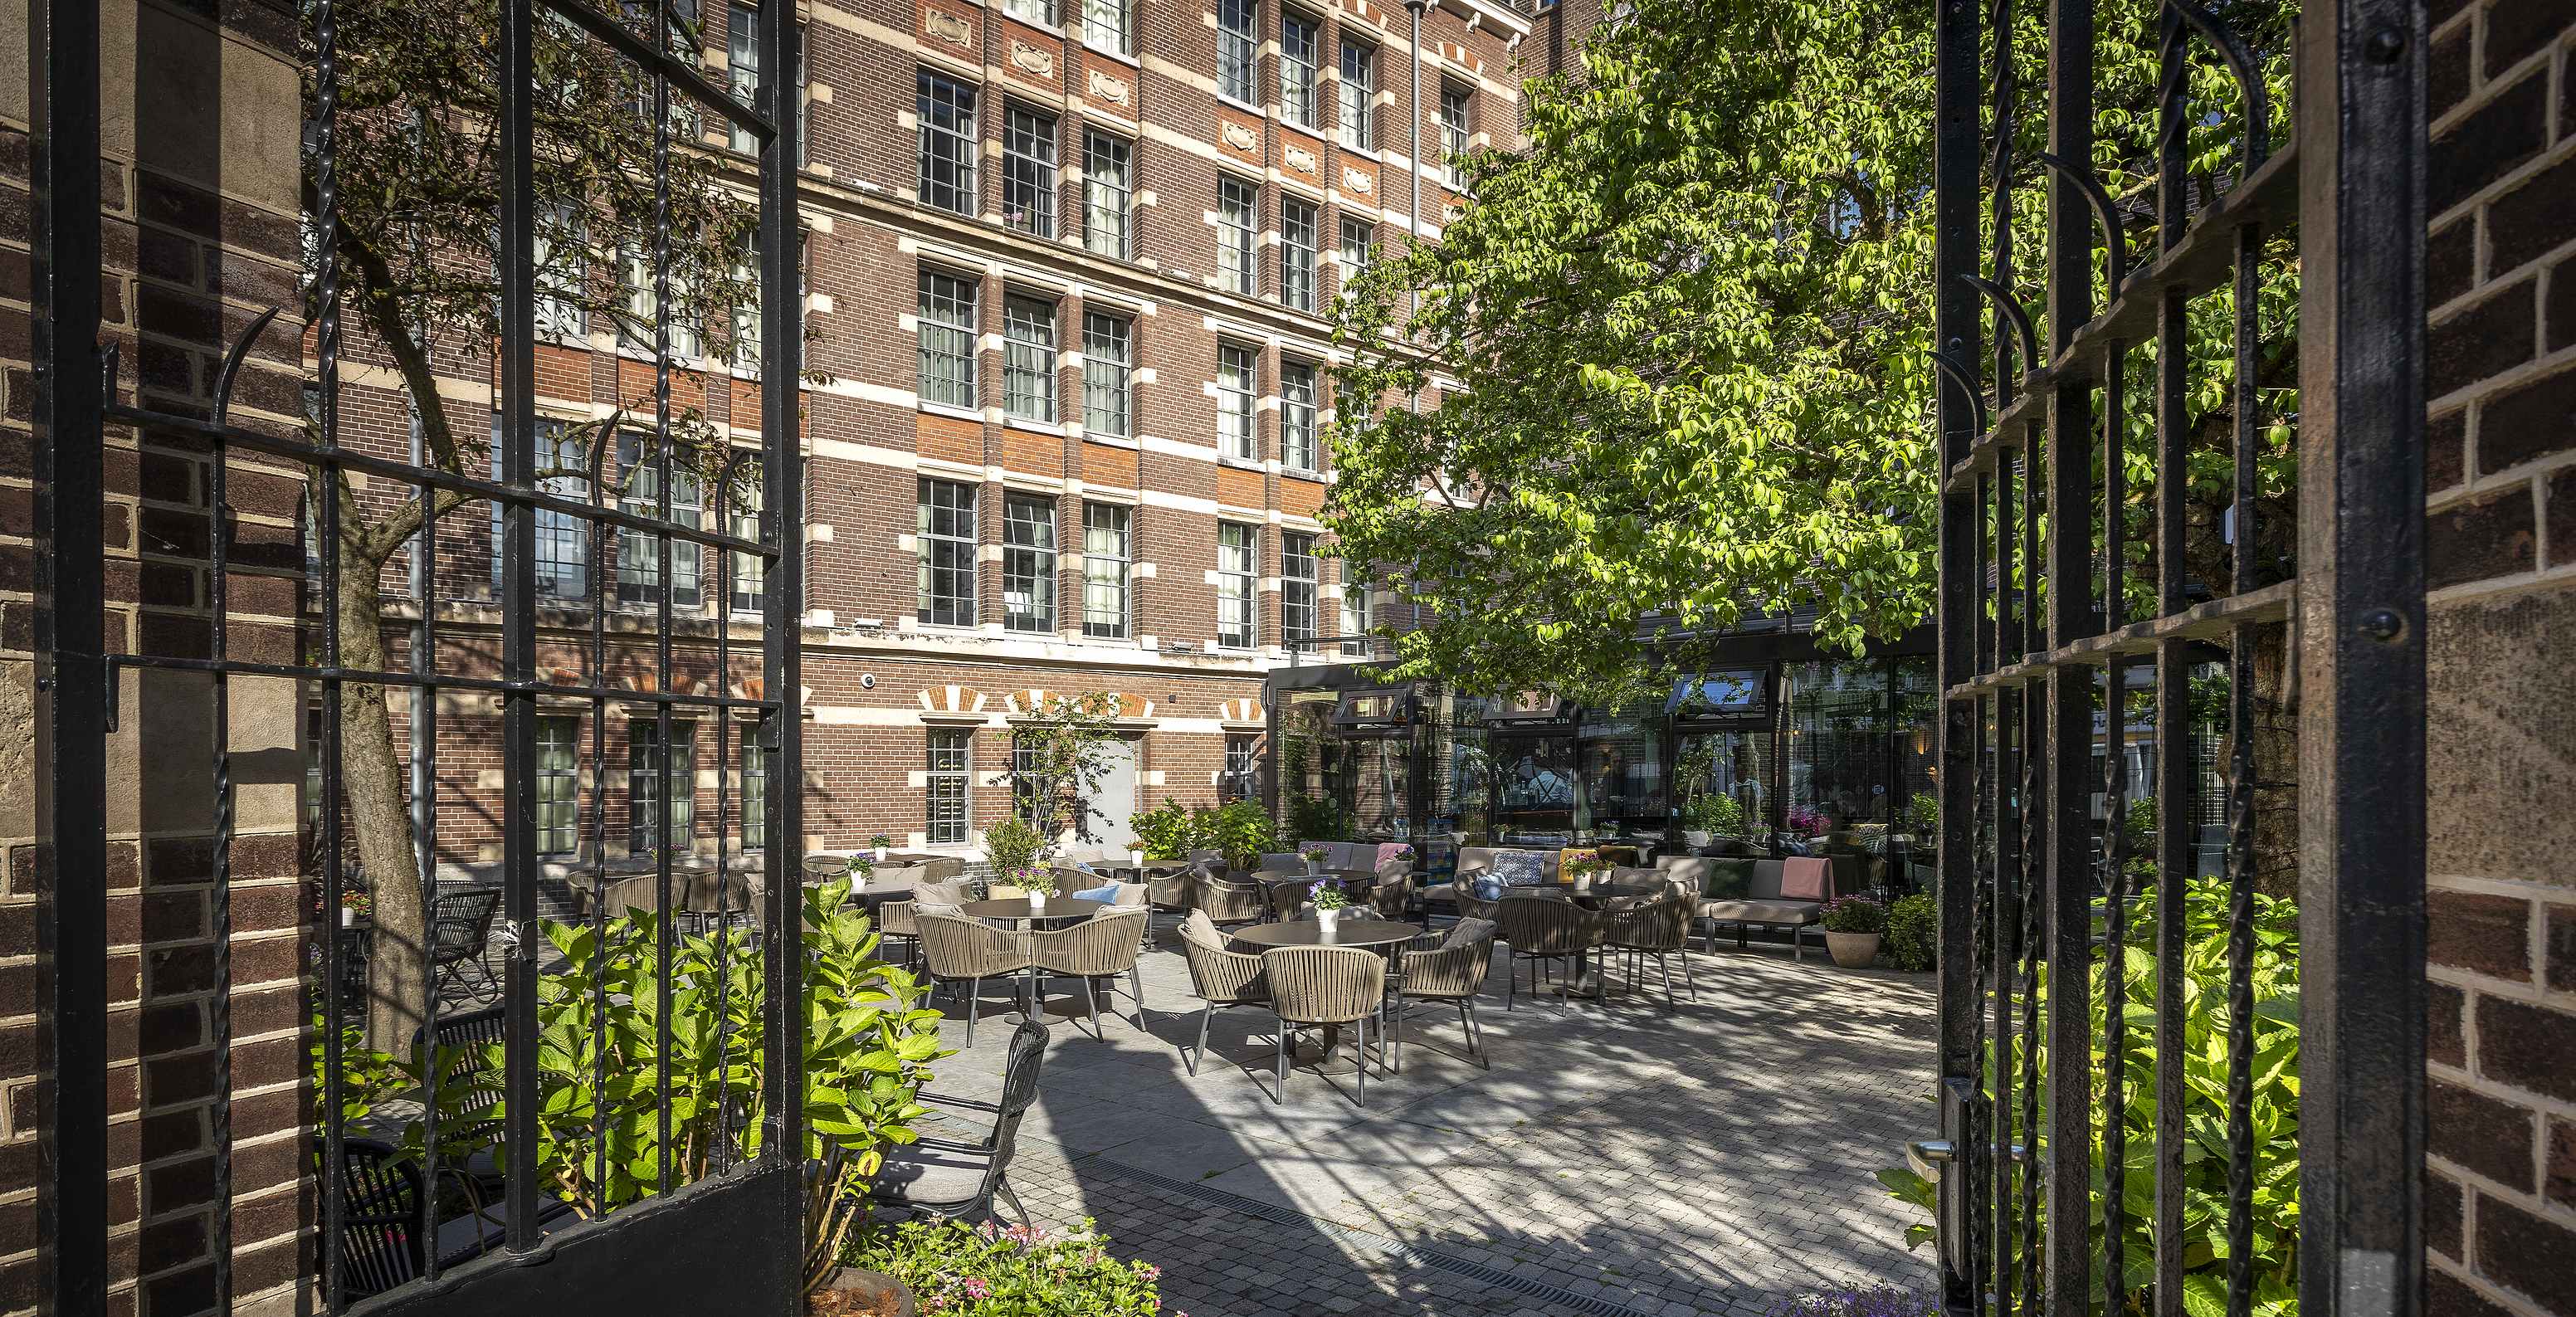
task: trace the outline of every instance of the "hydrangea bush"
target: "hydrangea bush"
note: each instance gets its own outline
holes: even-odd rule
[[[1080,1230],[1062,1235],[987,1222],[979,1227],[955,1221],[873,1226],[844,1243],[840,1263],[893,1276],[913,1293],[919,1312],[930,1317],[1187,1317],[1186,1313],[1164,1314],[1156,1286],[1160,1269],[1143,1261],[1122,1261],[1107,1253],[1107,1240],[1087,1218]]]

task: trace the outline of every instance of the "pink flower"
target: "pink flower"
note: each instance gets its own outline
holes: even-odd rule
[[[968,1277],[964,1279],[964,1285],[970,1298],[980,1300],[989,1296],[990,1288],[988,1284],[978,1278]]]

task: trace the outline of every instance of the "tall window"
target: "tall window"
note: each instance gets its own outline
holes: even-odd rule
[[[1084,427],[1090,434],[1126,438],[1130,432],[1130,393],[1134,355],[1131,321],[1086,310],[1084,330]]]
[[[617,602],[626,608],[657,607],[664,599],[661,560],[664,537],[620,529],[617,569]],[[619,506],[624,512],[651,517],[662,516],[662,464],[654,452],[654,438],[629,432],[620,436],[619,463],[624,487]],[[693,542],[670,541],[671,575],[669,602],[674,609],[695,610],[701,606],[701,547]],[[697,479],[687,474],[674,453],[670,472],[668,521],[691,530],[704,529],[702,491]]]
[[[1340,43],[1341,78],[1338,91],[1339,135],[1343,146],[1366,150],[1374,149],[1373,112],[1375,51],[1373,47],[1345,40]]]
[[[1121,53],[1128,53],[1130,46],[1132,0],[1083,0],[1084,39],[1090,44]]]
[[[1223,95],[1240,102],[1252,103],[1257,95],[1254,76],[1254,25],[1257,0],[1216,0],[1219,38],[1219,90]]]
[[[761,315],[756,291],[759,286],[759,233],[756,229],[744,234],[742,248],[733,271],[733,279],[755,291],[733,306],[731,319],[733,335],[732,357],[735,365],[757,368],[760,363],[760,333]]]
[[[1258,211],[1258,185],[1221,175],[1218,190],[1218,260],[1221,289],[1248,296],[1257,295],[1256,230]]]
[[[1003,221],[1006,226],[1044,238],[1054,238],[1057,179],[1056,119],[1012,105],[1006,108]]]
[[[537,720],[536,747],[536,850],[548,854],[569,853],[577,849],[578,813],[579,718],[541,718]]]
[[[1293,15],[1283,14],[1281,22],[1281,87],[1282,113],[1288,122],[1307,128],[1315,127],[1316,45],[1316,26]]]
[[[1013,15],[1043,26],[1055,26],[1056,20],[1054,0],[1008,0],[1006,11]]]
[[[1370,221],[1361,216],[1345,215],[1340,218],[1339,247],[1339,261],[1342,267],[1341,276],[1345,283],[1365,270],[1373,258],[1374,228]]]
[[[622,299],[627,318],[621,322],[620,346],[650,353],[655,347],[658,302],[650,253],[621,248],[619,266]],[[667,328],[669,353],[675,357],[697,357],[703,349],[697,327],[682,315],[690,289],[675,269],[665,273],[664,283],[674,302]]]
[[[926,402],[969,408],[976,406],[976,322],[977,287],[974,281],[925,269],[920,273],[917,327],[919,358],[919,395]]]
[[[1254,424],[1257,383],[1257,364],[1253,349],[1220,344],[1217,389],[1220,455],[1244,461],[1259,460]]]
[[[760,541],[763,488],[760,464],[755,460],[744,461],[727,503],[730,534],[754,542]],[[759,555],[728,550],[731,572],[729,611],[738,614],[761,615],[765,610],[765,563]]]
[[[1281,400],[1280,423],[1281,461],[1285,468],[1301,471],[1314,471],[1318,468],[1316,436],[1316,368],[1306,363],[1283,361],[1280,368]]]
[[[1440,108],[1442,141],[1446,159],[1446,177],[1452,187],[1463,187],[1465,182],[1464,162],[1472,143],[1472,104],[1470,91],[1444,83],[1441,90]]]
[[[765,850],[767,811],[767,751],[746,732],[742,742],[740,844],[743,851]]]
[[[1282,210],[1281,302],[1292,310],[1313,311],[1315,301],[1315,279],[1317,208],[1310,203],[1292,199],[1284,201]]]
[[[735,98],[747,106],[757,105],[757,91],[760,81],[759,9],[735,2],[729,11],[727,63],[730,88]],[[727,120],[730,126],[730,147],[736,151],[757,152],[759,143],[748,130]]]
[[[1259,560],[1259,530],[1254,526],[1220,521],[1217,561],[1217,602],[1218,644],[1222,647],[1249,649],[1257,644],[1256,588]]]
[[[1339,631],[1346,637],[1363,637],[1346,640],[1342,648],[1345,655],[1366,657],[1373,653],[1373,644],[1366,636],[1373,623],[1370,592],[1364,584],[1351,583],[1346,580],[1343,590],[1343,621]],[[1344,571],[1348,571],[1347,559]]]
[[[1008,415],[1025,420],[1050,423],[1056,420],[1056,305],[1036,299],[1014,296],[1005,300],[1005,407]]]
[[[1219,794],[1222,801],[1256,798],[1258,794],[1257,774],[1259,761],[1256,734],[1227,734],[1225,748],[1226,764]]]
[[[1086,130],[1084,176],[1084,243],[1086,251],[1123,260],[1128,255],[1131,207],[1130,144],[1126,139]]]
[[[1120,505],[1091,502],[1084,505],[1084,635],[1093,637],[1126,638],[1128,631],[1133,510]]]
[[[640,719],[630,723],[630,853],[640,856],[646,847],[659,846],[687,855],[693,830],[694,768],[693,723],[673,721],[669,746],[661,742],[658,719]]]
[[[1281,596],[1281,624],[1283,639],[1289,641],[1311,641],[1317,637],[1318,561],[1314,554],[1313,535],[1291,533],[1282,535]]]
[[[919,193],[922,203],[971,216],[978,211],[976,178],[977,142],[976,107],[977,89],[922,69],[917,76],[917,111],[919,123]]]
[[[1002,563],[1006,630],[1043,633],[1054,631],[1057,560],[1056,500],[1036,494],[1010,493],[1005,496],[1004,549]]]
[[[968,783],[971,769],[970,732],[962,729],[932,729],[927,733],[926,814],[925,842],[934,845],[960,845],[968,841]]]
[[[976,565],[975,485],[920,478],[917,499],[917,621],[923,624],[969,626],[975,623]]]
[[[578,337],[585,331],[579,300],[583,287],[586,262],[582,245],[584,227],[580,217],[570,205],[549,208],[540,216],[532,254],[536,270],[535,332],[541,336]]]
[[[591,524],[580,516],[540,509],[534,513],[535,587],[538,600],[582,605],[587,603],[588,539]],[[533,463],[540,492],[573,499],[586,498],[588,479],[580,473],[587,470],[587,444],[567,434],[565,422],[539,417],[535,423]],[[493,511],[494,583],[496,591],[502,586],[502,510],[496,506]],[[493,478],[499,480],[501,469],[502,416],[495,414],[491,421]]]

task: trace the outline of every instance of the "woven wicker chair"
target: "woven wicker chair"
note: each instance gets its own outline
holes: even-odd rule
[[[920,935],[917,917],[920,911],[914,900],[897,900],[883,903],[876,912],[880,934],[882,939],[901,939],[905,944],[907,966],[917,965],[920,953]]]
[[[1481,1043],[1481,1022],[1475,1017],[1474,1004],[1489,974],[1498,925],[1489,920],[1468,917],[1451,929],[1418,937],[1398,958],[1393,1023],[1393,1069],[1400,1073],[1404,1009],[1408,1002],[1450,1002],[1457,1006],[1471,1057],[1490,1070],[1490,1060]]]
[[[1044,1027],[1026,1019],[1017,1026],[1011,1038],[1000,1099],[991,1104],[926,1093],[921,1096],[938,1104],[965,1107],[993,1116],[991,1132],[980,1144],[927,1138],[889,1147],[882,1167],[868,1188],[873,1203],[948,1218],[992,1215],[995,1196],[1009,1203],[1026,1229],[1031,1219],[1007,1184],[1006,1171],[1015,1151],[1016,1132],[1028,1108],[1035,1101],[1048,1033]]]
[[[1234,882],[1202,876],[1192,884],[1197,910],[1206,915],[1211,923],[1218,925],[1251,923],[1263,919],[1267,909],[1267,896],[1258,884]]]
[[[1413,873],[1389,871],[1373,875],[1375,883],[1364,892],[1365,903],[1373,909],[1378,919],[1390,922],[1403,922],[1410,913],[1417,891],[1417,881]]]
[[[1194,911],[1184,920],[1180,933],[1195,993],[1204,1003],[1196,1056],[1185,1055],[1188,1072],[1193,1076],[1205,1053],[1209,1028],[1215,1009],[1268,1004],[1269,988],[1260,957],[1226,950],[1222,937],[1204,911]]]
[[[1282,877],[1262,874],[1266,901],[1272,921],[1284,923],[1298,920],[1308,905],[1313,884],[1321,879],[1306,876]]]
[[[1279,1019],[1276,1102],[1284,1104],[1285,1087],[1294,1059],[1294,1038],[1302,1028],[1378,1023],[1381,1061],[1385,1059],[1384,1013],[1387,967],[1384,959],[1366,947],[1278,947],[1262,954],[1262,969],[1271,986],[1271,1007]],[[1353,1048],[1359,1105],[1364,1106],[1367,1068],[1366,1031],[1362,1028]]]
[[[1528,897],[1515,899],[1508,896],[1500,904],[1499,920],[1503,937],[1512,951],[1512,982],[1507,998],[1507,1011],[1516,1007],[1519,965],[1524,960],[1535,962],[1533,974],[1554,961],[1567,960],[1569,973],[1567,1005],[1570,1010],[1576,958],[1600,945],[1605,927],[1604,915],[1567,901]],[[1539,982],[1533,977],[1534,996]]]
[[[1677,1006],[1670,982],[1668,956],[1681,953],[1690,992],[1696,1001],[1696,988],[1687,948],[1693,920],[1694,902],[1689,896],[1668,893],[1609,916],[1605,921],[1604,942],[1610,949],[1630,954],[1629,991],[1634,991],[1641,974],[1644,955],[1655,955],[1669,1005]]]
[[[1149,917],[1142,908],[1103,914],[1065,929],[1031,933],[1029,940],[1034,967],[1040,974],[1071,976],[1081,985],[1095,1036],[1100,1028],[1093,979],[1126,974],[1136,1009],[1136,1028],[1145,1029],[1140,976],[1137,965],[1140,941],[1139,930]]]
[[[1475,896],[1470,881],[1462,879],[1453,882],[1451,892],[1460,919],[1474,918],[1492,921],[1498,920],[1500,900],[1487,901]]]
[[[940,983],[968,982],[970,1006],[966,1046],[972,1048],[977,1015],[980,1009],[980,986],[984,980],[998,978],[1014,982],[1034,966],[1029,935],[1001,929],[961,915],[921,913],[916,916],[919,936],[931,976]]]
[[[1167,874],[1147,874],[1145,882],[1150,906],[1156,911],[1184,914],[1191,908],[1195,874],[1189,871]]]

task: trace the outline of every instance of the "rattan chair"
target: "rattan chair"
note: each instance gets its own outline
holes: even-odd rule
[[[1694,901],[1686,895],[1664,894],[1625,910],[1609,914],[1605,922],[1604,940],[1608,949],[1629,953],[1628,990],[1634,991],[1642,970],[1642,957],[1654,954],[1669,1005],[1678,1007],[1670,983],[1668,956],[1681,953],[1689,988],[1696,1001],[1696,988],[1687,948],[1693,919]]]
[[[1400,1072],[1404,1009],[1409,1002],[1451,1002],[1457,1007],[1469,1047],[1469,1056],[1490,1070],[1490,1060],[1481,1043],[1481,1022],[1475,1017],[1474,1004],[1488,976],[1498,927],[1493,921],[1467,917],[1448,930],[1423,935],[1398,957],[1395,976],[1395,1010],[1393,1016],[1393,1070]]]
[[[1260,876],[1263,880],[1266,903],[1273,922],[1293,922],[1301,918],[1310,901],[1312,888],[1322,878],[1305,876],[1285,877],[1265,874]]]
[[[1573,980],[1578,958],[1601,944],[1605,925],[1604,915],[1562,899],[1514,898],[1507,896],[1500,904],[1499,920],[1503,936],[1512,952],[1512,981],[1507,997],[1507,1010],[1515,1009],[1520,961],[1532,961],[1534,996],[1539,982],[1535,974],[1559,959],[1569,962],[1568,1009],[1572,1009]]]
[[[1501,903],[1499,899],[1488,901],[1474,895],[1471,881],[1464,879],[1453,880],[1451,888],[1453,902],[1461,919],[1474,918],[1490,921],[1499,920],[1498,911]]]
[[[1314,946],[1273,948],[1261,955],[1263,973],[1271,985],[1271,1006],[1280,1021],[1277,1056],[1278,1102],[1284,1104],[1285,1087],[1294,1059],[1294,1037],[1305,1028],[1377,1023],[1382,1062],[1385,1049],[1384,1014],[1387,969],[1385,959],[1367,948]],[[1365,1084],[1368,1062],[1364,1027],[1353,1044],[1358,1104],[1365,1107]]]
[[[1228,950],[1204,911],[1192,911],[1179,930],[1195,994],[1204,1003],[1196,1056],[1184,1052],[1189,1074],[1193,1076],[1205,1053],[1209,1028],[1215,1010],[1240,1006],[1265,1006],[1269,1000],[1269,989],[1260,957]]]
[[[968,982],[970,1005],[966,1046],[972,1048],[982,981],[998,978],[1010,981],[1015,988],[1026,988],[1020,978],[1034,966],[1029,935],[1002,929],[961,915],[921,913],[915,917],[929,973],[940,984]]]
[[[1267,895],[1258,883],[1242,883],[1203,876],[1194,881],[1193,890],[1196,910],[1206,915],[1211,923],[1219,926],[1257,922],[1264,918],[1267,911]]]
[[[992,1216],[995,1197],[1009,1203],[1027,1229],[1031,1219],[1007,1184],[1006,1171],[1015,1151],[1016,1132],[1028,1107],[1034,1103],[1048,1035],[1045,1027],[1023,1019],[1011,1038],[1000,1100],[987,1104],[924,1093],[923,1098],[941,1105],[960,1106],[992,1115],[991,1131],[980,1144],[928,1138],[889,1147],[883,1165],[869,1186],[874,1205],[945,1217]]]
[[[899,939],[905,943],[905,965],[910,966],[919,964],[920,934],[917,919],[920,911],[915,901],[908,899],[884,902],[875,910],[881,939]]]
[[[1140,943],[1139,929],[1149,916],[1140,907],[1105,913],[1065,929],[1031,933],[1029,939],[1034,969],[1038,974],[1072,976],[1081,986],[1095,1036],[1100,1028],[1093,979],[1127,975],[1136,1011],[1136,1028],[1145,1029],[1140,976],[1137,965]],[[1042,1012],[1043,995],[1036,999]]]
[[[1404,922],[1410,913],[1418,889],[1416,877],[1410,871],[1384,871],[1371,875],[1375,882],[1364,891],[1365,902],[1375,913],[1376,918],[1389,922]]]

